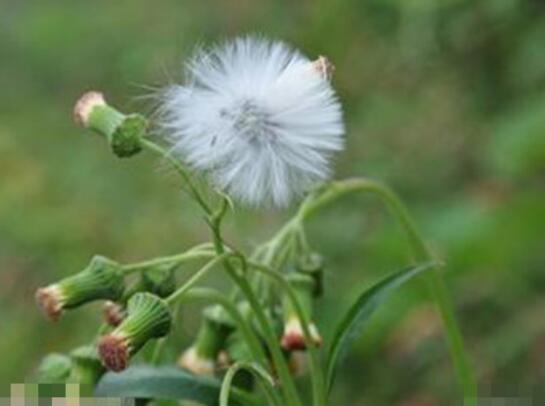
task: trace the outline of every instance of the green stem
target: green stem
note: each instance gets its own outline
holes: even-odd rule
[[[127,275],[129,274],[147,269],[151,267],[167,264],[177,265],[194,260],[212,258],[216,256],[212,251],[207,251],[204,249],[192,249],[183,253],[175,255],[156,258],[154,259],[131,264],[123,265],[122,267],[123,273]]]
[[[167,303],[172,305],[174,303],[190,289],[204,276],[212,269],[218,264],[223,262],[227,257],[235,255],[231,253],[224,253],[217,256],[194,274],[181,286],[166,299]]]
[[[240,289],[248,301],[262,330],[264,338],[268,346],[279,376],[282,383],[281,387],[288,405],[293,406],[302,406],[301,402],[287,364],[285,360],[276,335],[250,285],[244,276],[239,276],[237,272],[226,258],[223,262],[225,270],[232,280]],[[221,256],[225,253],[225,248],[221,237],[220,228],[222,217],[224,212],[220,211],[216,215],[209,217],[209,222],[212,232],[215,246],[217,254]],[[246,263],[245,257],[240,254],[236,254],[239,258],[244,268]]]
[[[238,310],[236,305],[231,302],[229,298],[213,289],[207,288],[192,288],[179,300],[200,299],[209,302],[215,302],[222,306],[225,310],[235,322],[237,325],[249,346],[252,352],[254,357],[260,365],[265,366],[267,365],[267,358],[263,348],[259,340],[253,330],[249,322],[245,320]]]
[[[336,199],[353,192],[372,192],[381,198],[401,224],[407,236],[416,261],[422,261],[433,260],[433,255],[424,242],[406,208],[397,196],[387,187],[377,182],[366,179],[347,179],[349,180],[335,182],[331,184],[316,195],[311,195],[302,205],[296,217],[300,222],[305,221],[320,209]],[[477,388],[473,375],[468,363],[461,334],[455,318],[453,306],[442,276],[437,268],[426,274],[428,279],[432,294],[444,324],[448,346],[453,364],[459,381],[462,386],[465,398],[466,404],[476,404]]]
[[[232,382],[237,372],[244,369],[250,372],[257,380],[264,391],[268,401],[268,405],[276,406],[277,405],[282,405],[282,403],[275,391],[272,377],[263,369],[249,362],[237,362],[229,368],[224,377],[221,388],[219,402],[220,406],[228,406],[229,402],[229,397],[232,387]]]
[[[285,359],[282,353],[278,340],[274,331],[270,325],[260,304],[252,290],[250,285],[246,279],[237,275],[236,272],[227,271],[230,275],[234,282],[238,285],[248,301],[254,312],[257,320],[260,325],[266,342],[272,357],[278,374],[282,383],[281,386],[284,392],[287,402],[291,406],[300,406],[301,404],[294,382]]]
[[[197,188],[194,184],[190,176],[185,168],[166,150],[162,147],[156,144],[151,141],[146,139],[141,139],[141,146],[163,157],[169,161],[169,162],[183,179],[187,186],[191,194],[207,215],[211,215],[212,211],[209,206],[201,195]]]
[[[319,355],[315,344],[312,339],[309,327],[310,322],[298,298],[293,289],[285,277],[280,273],[268,267],[258,263],[248,261],[248,265],[274,281],[282,287],[288,296],[296,313],[302,325],[303,335],[309,356],[310,360],[309,367],[312,380],[314,405],[322,406],[326,405],[326,396],[325,385],[320,365]]]

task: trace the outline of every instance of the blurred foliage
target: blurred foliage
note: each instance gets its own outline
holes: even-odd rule
[[[139,98],[180,77],[180,65],[195,44],[208,43],[234,35],[257,32],[291,42],[310,56],[327,55],[336,63],[335,83],[345,107],[348,128],[347,149],[337,158],[337,176],[368,176],[387,181],[405,198],[434,248],[445,261],[452,291],[482,395],[544,397],[545,361],[545,272],[545,2],[537,0],[322,0],[144,1],[4,0],[0,1],[0,247],[1,382],[20,382],[35,369],[44,353],[65,351],[90,341],[99,319],[97,305],[67,316],[55,326],[44,321],[33,306],[34,288],[81,269],[96,252],[125,262],[174,252],[206,239],[206,228],[196,207],[180,192],[177,180],[163,164],[143,155],[127,162],[114,159],[102,141],[84,133],[71,122],[70,112],[73,101],[86,89],[101,89],[114,104],[128,110],[149,111],[149,103]],[[370,331],[359,342],[339,376],[332,404],[355,405],[446,405],[458,396],[438,322],[421,279],[406,286],[379,311]],[[328,210],[310,226],[311,240],[328,257],[327,294],[317,314],[327,340],[339,313],[369,282],[407,263],[407,248],[399,230],[375,199],[355,196]],[[239,210],[230,219],[228,237],[247,249],[270,234],[288,214]],[[180,313],[184,322],[170,340],[172,360],[190,338],[199,312],[189,306]]]

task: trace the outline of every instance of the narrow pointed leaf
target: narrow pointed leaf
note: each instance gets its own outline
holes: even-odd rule
[[[377,308],[394,290],[419,273],[437,266],[438,264],[434,262],[429,262],[408,267],[398,272],[389,275],[360,294],[356,301],[347,312],[342,320],[337,327],[329,350],[326,368],[327,386],[330,391],[334,378],[335,370],[343,354],[347,351],[354,339],[358,337],[362,330],[367,324],[372,314]]]
[[[221,383],[214,379],[198,377],[176,367],[166,367],[134,366],[120,373],[107,373],[101,380],[95,389],[95,397],[118,397],[152,399],[179,399],[196,401],[205,405],[217,405],[220,393]],[[232,390],[230,396],[230,405],[244,406],[253,404],[251,395],[238,390]]]

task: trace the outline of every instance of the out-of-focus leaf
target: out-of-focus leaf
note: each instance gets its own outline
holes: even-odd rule
[[[368,321],[375,310],[395,289],[419,273],[438,265],[435,261],[408,267],[398,272],[391,274],[369,288],[363,291],[347,312],[342,320],[336,328],[333,340],[328,352],[328,356],[326,368],[328,390],[330,390],[333,382],[336,367],[341,358],[343,353],[347,351],[352,342],[359,334]]]
[[[168,367],[134,366],[120,373],[107,373],[98,384],[95,390],[95,396],[104,397],[120,397],[154,399],[179,399],[196,401],[208,405],[218,405],[221,386],[220,382],[209,378],[198,377],[178,368]],[[242,406],[253,404],[251,396],[239,390],[232,390],[231,395],[231,404]]]

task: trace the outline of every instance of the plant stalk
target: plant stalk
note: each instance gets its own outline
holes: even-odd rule
[[[377,195],[387,206],[402,226],[408,238],[415,261],[427,261],[434,260],[433,255],[423,240],[406,208],[397,196],[388,188],[378,182],[362,178],[357,178],[334,182],[322,190],[316,195],[310,195],[302,205],[296,217],[301,223],[308,219],[320,209],[336,199],[353,192],[371,192]],[[445,328],[446,338],[450,354],[457,377],[462,387],[466,404],[473,405],[477,403],[477,388],[472,371],[468,363],[462,336],[455,318],[454,309],[442,276],[438,268],[434,268],[426,275],[432,295],[443,321]]]

